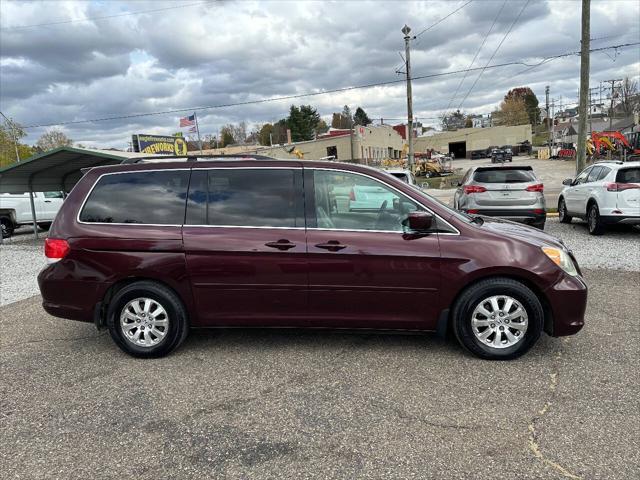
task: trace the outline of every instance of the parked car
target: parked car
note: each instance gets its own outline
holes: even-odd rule
[[[502,149],[494,149],[491,154],[491,163],[497,163],[512,162],[512,154],[510,151],[508,152]]]
[[[15,229],[23,225],[33,224],[33,218],[30,199],[28,193],[11,194],[4,193],[0,195],[0,224],[3,238],[10,237]],[[37,224],[42,229],[48,230],[63,202],[63,193],[57,192],[34,192],[33,195]]]
[[[385,169],[384,171],[410,185],[417,185],[416,179],[414,175],[410,170],[404,169]]]
[[[92,168],[69,194],[46,239],[45,254],[49,264],[37,276],[45,310],[53,315],[107,327],[114,342],[124,351],[139,358],[167,355],[183,341],[191,327],[301,327],[386,329],[452,332],[465,348],[484,359],[513,359],[523,354],[536,343],[543,330],[553,337],[576,334],[583,326],[588,291],[573,255],[561,241],[542,232],[497,219],[470,216],[455,211],[416,188],[384,172],[364,166],[329,162],[258,159],[228,159],[185,161],[176,160]],[[336,195],[373,186],[385,192],[393,201],[384,200],[378,209],[357,211],[337,207]]]
[[[471,151],[470,158],[472,160],[486,158],[486,154],[485,150],[473,150],[475,151]]]
[[[454,194],[454,208],[467,213],[493,216],[528,224],[540,229],[544,229],[546,218],[546,209],[543,184],[536,177],[530,166],[501,166],[499,167],[473,167],[467,171]]]
[[[589,233],[595,235],[603,234],[608,224],[623,224],[640,225],[640,161],[622,162],[611,161],[598,163],[587,167],[574,179],[569,178],[562,182],[565,186],[559,196],[558,203],[559,220],[563,223],[570,223],[573,217],[587,220]]]

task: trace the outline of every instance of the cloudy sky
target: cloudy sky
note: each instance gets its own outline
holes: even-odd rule
[[[261,1],[145,0],[23,1],[1,0],[0,5],[0,110],[23,125],[28,126],[223,105],[402,79],[395,71],[403,64],[399,52],[405,50],[401,28],[406,22],[417,36],[412,42],[412,74],[420,76],[463,70],[472,67],[514,62],[523,64],[485,70],[480,79],[478,71],[415,80],[413,87],[415,115],[426,124],[436,124],[443,111],[459,108],[472,113],[488,113],[498,105],[508,88],[529,85],[543,103],[545,85],[551,86],[551,96],[575,105],[579,79],[579,58],[575,56],[552,60],[530,69],[546,57],[577,51],[580,47],[580,0],[527,0],[375,1]],[[343,105],[362,106],[372,118],[398,123],[406,113],[405,86],[401,83],[296,99],[210,109],[198,111],[202,134],[211,134],[226,123],[246,120],[252,126],[285,117],[290,103],[312,103],[326,119]],[[184,112],[72,124],[60,127],[73,139],[88,146],[125,148],[132,133],[174,133]],[[640,41],[640,0],[592,0],[591,19],[592,49]],[[591,86],[598,86],[601,80],[640,76],[640,49],[639,45],[591,54]],[[27,143],[34,143],[45,127],[28,128]],[[459,10],[426,31],[428,27],[457,9]]]

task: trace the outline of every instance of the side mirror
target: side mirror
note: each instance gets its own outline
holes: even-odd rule
[[[572,185],[573,181],[573,179],[572,178],[568,178],[564,180],[563,180],[562,184],[565,185],[569,186]]]
[[[432,227],[434,218],[432,214],[422,211],[415,211],[410,213],[407,218],[407,225],[410,230],[414,232],[423,232],[430,231]]]

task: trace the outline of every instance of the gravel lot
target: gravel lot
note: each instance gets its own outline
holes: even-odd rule
[[[151,361],[134,360],[116,349],[108,335],[87,324],[55,319],[43,313],[38,297],[0,308],[0,366],[0,470],[5,478],[121,479],[194,478],[374,478],[547,479],[586,478],[626,479],[640,476],[639,312],[640,296],[628,294],[638,288],[640,273],[611,270],[586,270],[590,296],[585,329],[576,336],[556,340],[545,336],[525,358],[512,362],[485,362],[467,355],[454,342],[444,342],[431,335],[416,336],[251,330],[194,332],[172,357]]]
[[[45,266],[46,262],[43,252],[43,240],[23,239],[19,237],[13,237],[0,245],[0,306],[39,294],[36,277],[40,270]]]

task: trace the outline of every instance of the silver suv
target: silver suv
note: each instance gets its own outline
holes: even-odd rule
[[[543,185],[536,177],[530,166],[488,166],[486,167],[473,167],[469,169],[459,184],[454,196],[454,208],[470,214],[478,214],[499,217],[532,225],[543,230],[546,218],[545,200],[543,190]]]
[[[563,181],[565,187],[559,196],[558,205],[559,218],[561,223],[570,223],[573,216],[587,220],[589,233],[596,235],[602,234],[608,224],[614,223],[640,225],[640,161],[628,162],[627,163],[611,161],[597,163],[586,168],[574,179],[569,178]]]

